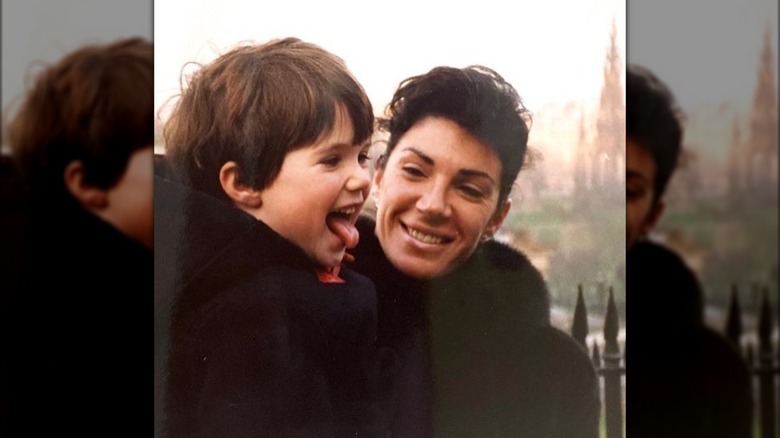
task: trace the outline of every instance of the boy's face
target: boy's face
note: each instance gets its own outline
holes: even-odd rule
[[[627,138],[626,152],[626,244],[629,250],[636,241],[647,234],[655,225],[660,217],[663,210],[663,203],[655,201],[655,194],[654,190],[656,166],[653,158],[649,151],[631,138]]]
[[[312,145],[287,153],[277,178],[261,192],[262,205],[251,213],[278,233],[304,250],[311,260],[324,267],[332,267],[341,263],[345,250],[357,245],[357,231],[354,226],[369,190],[370,182],[367,151],[369,146],[360,147],[352,144],[353,136],[352,122],[343,110],[339,110],[333,130]]]
[[[105,192],[108,199],[106,211],[102,211],[99,215],[110,222],[127,236],[141,243],[151,249],[153,245],[153,149],[151,145],[134,152],[129,159],[124,174],[116,184]]]

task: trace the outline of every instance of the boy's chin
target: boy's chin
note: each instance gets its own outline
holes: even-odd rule
[[[335,267],[340,265],[344,259],[345,249],[340,250],[342,251],[328,254],[320,254],[316,259],[317,264],[322,267],[326,269],[331,269]]]

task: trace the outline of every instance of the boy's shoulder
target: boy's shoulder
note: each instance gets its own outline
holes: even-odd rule
[[[314,306],[324,309],[349,312],[353,310],[365,310],[374,311],[376,306],[376,293],[373,281],[367,277],[343,266],[337,274],[342,281],[335,282],[323,282],[314,269],[298,265],[288,264],[279,265],[268,265],[258,272],[258,279],[268,288],[284,294],[291,304],[303,307]]]

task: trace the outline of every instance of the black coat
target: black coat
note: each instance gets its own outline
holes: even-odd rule
[[[9,416],[14,428],[8,436],[61,436],[102,437],[116,435],[149,435],[151,431],[149,401],[151,394],[149,367],[151,324],[152,251],[128,238],[111,225],[83,209],[70,197],[39,193],[32,198],[27,233],[21,257],[19,282],[10,303],[10,331],[3,334],[10,337],[9,348],[0,360],[7,366]]]
[[[596,437],[598,433],[599,395],[595,371],[585,350],[570,337],[550,326],[548,292],[541,276],[524,255],[505,245],[492,241],[481,244],[474,255],[453,273],[433,281],[415,280],[397,271],[386,259],[373,230],[374,221],[364,216],[359,222],[360,239],[353,268],[375,280],[378,297],[378,343],[399,355],[394,378],[388,387],[389,427],[393,436],[402,437],[579,437]]]
[[[155,289],[156,311],[155,331],[157,410],[165,405],[165,430],[170,437],[349,436],[372,436],[376,413],[373,398],[371,351],[375,337],[375,292],[371,281],[348,270],[340,271],[345,283],[321,283],[304,252],[277,234],[263,223],[223,201],[162,178],[155,179],[155,249]]]
[[[703,320],[703,294],[696,276],[674,252],[646,240],[635,245],[627,255],[627,291],[631,298],[627,302],[627,311],[630,315],[626,326],[632,337],[626,348],[627,378],[627,435],[633,438],[650,437],[672,437],[747,438],[751,436],[752,408],[749,371],[736,346],[720,334],[705,326]]]

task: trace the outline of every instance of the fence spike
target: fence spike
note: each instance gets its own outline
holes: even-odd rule
[[[769,296],[768,287],[763,287],[762,300],[759,316],[758,326],[759,344],[759,351],[763,354],[767,354],[771,355],[771,343],[772,321],[769,300]]]
[[[731,296],[726,325],[725,330],[728,339],[732,341],[734,345],[739,346],[743,328],[741,317],[741,311],[738,299],[738,289],[736,284],[732,284]]]
[[[612,286],[609,289],[609,296],[606,314],[604,324],[604,331],[605,345],[604,354],[614,355],[619,357],[620,351],[617,340],[619,329],[619,321]]]
[[[594,365],[597,368],[601,367],[601,358],[598,344],[596,340],[594,339],[593,341],[592,356],[591,358]]]
[[[573,338],[578,341],[581,345],[587,349],[586,340],[588,332],[587,311],[584,302],[582,286],[580,283],[578,286],[578,291],[577,300],[573,317],[571,332]]]
[[[623,355],[622,353],[623,361],[623,366],[625,367],[626,360],[626,356],[625,352],[626,350],[626,346],[627,340],[624,340],[623,345]]]
[[[621,356],[620,350],[617,340],[619,328],[619,323],[613,288],[610,286],[607,308],[604,325],[605,346],[603,356],[604,366],[601,370],[604,374],[604,403],[606,414],[605,422],[606,438],[616,438],[622,436],[623,421],[621,407],[622,403],[621,386],[621,370],[620,366]]]
[[[771,343],[772,319],[771,313],[769,307],[769,291],[767,286],[763,286],[762,293],[760,313],[758,324],[758,333],[759,337],[758,342],[758,363],[759,385],[758,404],[760,411],[760,429],[762,438],[772,438],[776,430],[775,425],[775,397],[776,387],[774,382],[772,348]]]

